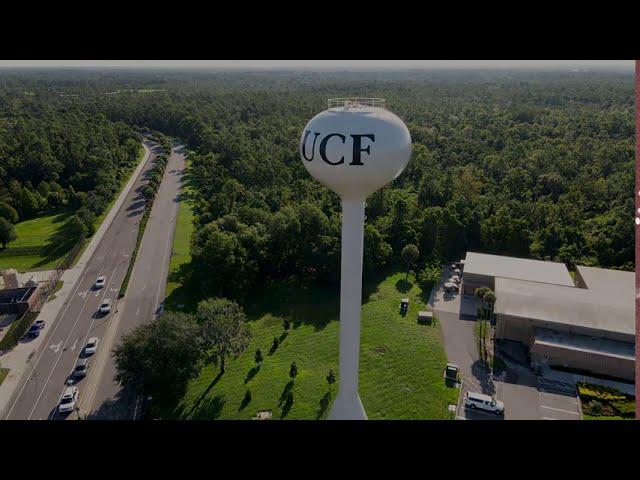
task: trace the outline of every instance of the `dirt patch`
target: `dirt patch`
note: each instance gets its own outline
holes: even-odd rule
[[[374,353],[382,355],[383,355],[389,350],[385,347],[379,346],[374,349]]]

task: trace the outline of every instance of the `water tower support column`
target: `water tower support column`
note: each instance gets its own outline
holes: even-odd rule
[[[358,393],[359,352],[360,348],[360,319],[362,295],[362,275],[363,253],[364,218],[365,205],[364,200],[343,200],[342,209],[341,291],[340,296],[340,317],[339,378],[338,394],[327,417],[331,420],[366,420],[367,417]]]

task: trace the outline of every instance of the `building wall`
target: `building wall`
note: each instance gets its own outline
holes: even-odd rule
[[[463,294],[468,295],[475,295],[475,289],[481,287],[488,287],[495,291],[495,281],[494,277],[486,275],[475,274],[463,272],[462,281],[463,289]]]
[[[530,347],[534,340],[536,328],[544,328],[559,332],[591,336],[624,342],[635,343],[635,336],[621,333],[601,330],[597,330],[583,327],[558,323],[541,321],[540,320],[517,317],[496,313],[496,338],[518,341]]]
[[[584,370],[596,374],[611,376],[627,380],[633,380],[635,376],[635,360],[619,358],[588,352],[577,351],[549,345],[545,345],[534,343],[531,350],[532,363],[539,365],[569,367],[575,369]]]
[[[535,328],[544,328],[559,332],[598,337],[635,344],[635,336],[574,326],[536,320],[500,314],[496,314],[496,338],[521,342],[530,349],[532,363],[536,365],[567,366],[571,368],[589,371],[595,374],[614,376],[623,379],[633,380],[635,375],[635,361],[620,359],[589,352],[583,352],[535,343]]]

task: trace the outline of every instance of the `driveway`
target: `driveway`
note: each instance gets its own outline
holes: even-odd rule
[[[448,281],[452,272],[450,266],[445,266],[439,283],[432,291],[429,304],[440,322],[445,350],[448,360],[459,366],[463,377],[460,400],[456,413],[456,419],[479,420],[577,420],[581,418],[576,396],[561,392],[549,390],[538,383],[538,377],[529,372],[526,368],[509,368],[504,377],[498,380],[490,378],[489,371],[480,361],[478,346],[475,335],[476,314],[479,301],[475,297],[457,294],[452,295],[444,293],[444,283]],[[505,403],[505,416],[499,416],[486,412],[464,408],[462,400],[467,390],[494,396]]]
[[[475,337],[475,313],[477,309],[477,302],[476,298],[455,294],[444,294],[444,284],[449,279],[452,269],[448,266],[444,266],[440,283],[432,289],[429,305],[439,320],[441,326],[445,351],[449,361],[458,365],[464,377],[473,377],[477,381],[483,384],[486,380],[486,373],[480,366],[480,359],[478,347]]]

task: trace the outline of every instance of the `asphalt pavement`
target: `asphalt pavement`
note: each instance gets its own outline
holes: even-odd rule
[[[151,321],[161,312],[170,262],[179,203],[179,196],[185,164],[185,158],[182,146],[175,146],[167,166],[163,180],[157,193],[138,253],[126,294],[120,303],[119,310],[110,332],[107,333],[107,343],[112,346],[118,343],[122,336],[137,326]],[[121,387],[113,380],[116,373],[113,357],[107,349],[103,349],[97,357],[96,366],[84,399],[80,401],[81,415],[88,419],[134,419],[141,403],[134,393]]]
[[[140,193],[141,186],[146,183],[145,177],[159,148],[156,144],[148,144],[152,152],[146,164],[113,221],[107,230],[70,295],[70,299],[62,309],[47,337],[47,343],[37,353],[33,368],[7,412],[7,419],[50,419],[77,418],[83,411],[77,411],[65,416],[56,410],[70,374],[88,339],[95,336],[101,339],[97,353],[89,358],[88,376],[74,383],[79,387],[81,408],[94,394],[88,389],[101,369],[99,361],[111,347],[108,342],[110,331],[113,338],[113,321],[119,314],[124,305],[116,300],[137,240],[138,226],[144,211],[144,200]],[[166,180],[176,176],[169,171],[182,163],[184,158],[172,154],[163,182],[158,193],[158,198],[173,194],[165,186]],[[159,298],[159,282],[166,282],[166,275],[161,279],[155,274],[148,277],[148,289],[153,290],[155,298]],[[134,298],[126,302],[127,308],[139,310],[138,318],[151,314]],[[100,303],[108,297],[113,303],[112,312],[105,315],[96,314]],[[148,256],[141,248],[134,272],[144,269],[138,263],[150,262]],[[98,290],[93,288],[96,278],[103,274],[108,278],[105,287]],[[162,265],[161,250],[156,250],[151,263]],[[130,325],[131,321],[122,321],[124,326]]]

